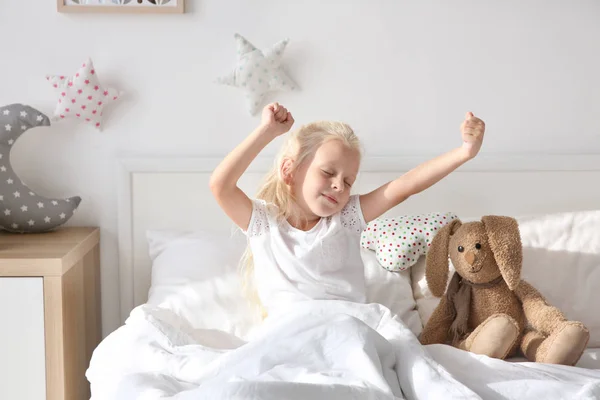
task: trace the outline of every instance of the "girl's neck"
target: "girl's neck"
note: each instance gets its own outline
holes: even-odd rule
[[[308,231],[314,227],[319,222],[321,218],[317,215],[311,212],[303,209],[304,208],[297,204],[292,204],[293,210],[290,217],[286,221],[293,227],[300,230]]]
[[[313,218],[299,217],[292,217],[288,218],[287,222],[293,227],[300,230],[304,231],[308,231],[315,227],[318,223],[322,217],[314,216]]]

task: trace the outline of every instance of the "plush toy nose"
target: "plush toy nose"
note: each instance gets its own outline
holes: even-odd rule
[[[468,251],[465,255],[464,257],[467,263],[472,266],[475,260],[475,255],[472,251]]]

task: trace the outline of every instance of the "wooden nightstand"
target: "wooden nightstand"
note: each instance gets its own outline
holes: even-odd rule
[[[37,234],[20,234],[0,233],[0,399],[53,400],[74,399],[81,400],[90,398],[89,384],[84,376],[93,351],[101,339],[99,228],[69,227],[52,232]]]

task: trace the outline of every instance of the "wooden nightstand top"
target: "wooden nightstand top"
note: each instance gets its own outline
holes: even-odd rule
[[[0,232],[0,276],[60,276],[67,272],[78,260],[99,242],[100,234],[99,228],[93,227],[64,227],[52,232],[27,234],[16,234],[5,232]]]

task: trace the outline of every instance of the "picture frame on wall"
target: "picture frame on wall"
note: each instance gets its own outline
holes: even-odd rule
[[[57,8],[58,12],[85,13],[177,13],[185,13],[184,0],[57,0]]]

